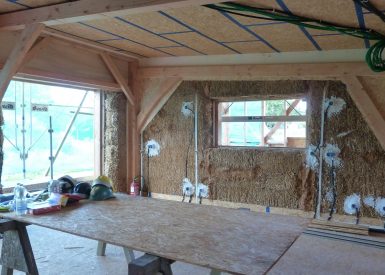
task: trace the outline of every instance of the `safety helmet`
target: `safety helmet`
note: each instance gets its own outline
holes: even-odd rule
[[[98,201],[105,200],[116,197],[113,195],[112,188],[106,186],[102,184],[95,184],[97,185],[93,185],[91,190],[89,199],[91,200]]]
[[[106,175],[102,175],[98,177],[93,181],[92,186],[92,187],[98,185],[102,185],[108,188],[111,188],[112,190],[112,182],[109,177],[105,176]]]
[[[85,198],[89,198],[91,190],[91,184],[87,182],[80,182],[78,183],[77,183],[73,190],[74,194],[79,195],[81,197]]]
[[[58,181],[60,182],[59,185],[59,192],[60,194],[67,193],[72,193],[73,191],[73,189],[76,184],[76,180],[74,180],[71,176],[67,175],[64,176],[59,178]]]

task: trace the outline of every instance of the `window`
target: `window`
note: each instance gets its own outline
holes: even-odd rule
[[[306,100],[298,98],[298,99],[269,100],[247,101],[219,102],[217,111],[218,115],[217,131],[218,145],[223,146],[284,147],[293,147],[302,148],[306,147],[306,115],[307,105]]]
[[[89,91],[17,81],[12,81],[9,86],[2,101],[4,124],[3,128],[4,138],[3,150],[4,154],[2,181],[3,187],[11,187],[24,179],[28,185],[28,180],[43,182],[49,180],[50,154],[49,117],[52,116],[53,142],[53,155],[57,154],[54,164],[54,179],[66,174],[76,177],[93,175],[94,167],[94,93]]]

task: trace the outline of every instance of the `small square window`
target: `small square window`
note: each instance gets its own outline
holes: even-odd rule
[[[296,99],[265,100],[245,101],[218,102],[217,142],[219,146],[241,146],[264,147],[283,147],[306,148],[307,118],[306,114],[307,108],[307,103],[305,99]]]

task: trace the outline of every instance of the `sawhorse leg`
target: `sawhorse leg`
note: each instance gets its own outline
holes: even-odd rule
[[[130,262],[135,260],[135,256],[133,250],[123,247],[124,252],[127,263],[131,263]],[[98,241],[97,250],[97,256],[105,256],[106,246],[108,244],[104,243],[106,242]]]
[[[129,272],[127,272],[131,275],[151,275],[161,273],[159,274],[168,275],[172,275],[173,273],[172,274],[171,264],[175,261],[148,254],[147,253],[142,256],[129,263]]]
[[[1,275],[9,275],[13,274],[13,269],[19,270],[31,275],[38,275],[38,271],[37,267],[28,235],[26,228],[27,224],[15,221],[4,219],[0,219],[0,232],[4,233],[3,240],[1,255],[0,261],[2,266]]]

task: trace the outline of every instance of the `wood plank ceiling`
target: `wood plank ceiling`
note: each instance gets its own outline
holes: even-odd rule
[[[133,54],[143,58],[152,57],[181,56],[232,54],[319,51],[341,49],[360,49],[370,47],[370,41],[336,33],[303,28],[286,23],[275,22],[233,15],[216,11],[200,6],[186,8],[172,9],[149,13],[111,17],[107,15],[102,19],[72,23],[51,25],[50,28],[69,34],[80,37],[113,47],[117,50]],[[252,1],[238,1],[241,3],[261,7],[268,7],[291,12],[295,14],[355,27],[374,29],[381,33],[385,34],[385,24],[376,16],[357,5],[351,0],[305,0],[256,0]],[[61,0],[9,0],[0,2],[0,14],[14,11],[66,2]],[[379,10],[385,10],[385,1],[379,0],[371,1]]]

